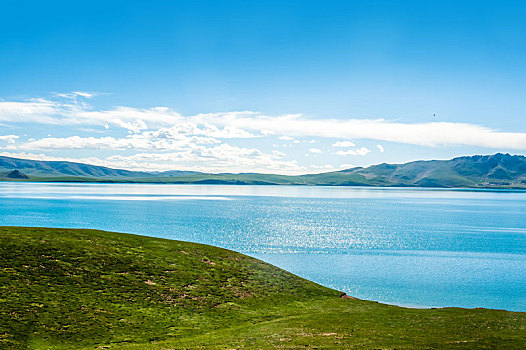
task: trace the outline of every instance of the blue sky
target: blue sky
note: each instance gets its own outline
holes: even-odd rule
[[[46,159],[67,159],[135,169],[191,169],[209,171],[255,171],[289,173],[314,172],[386,162],[402,162],[419,159],[444,159],[461,155],[505,152],[524,155],[526,148],[526,3],[522,1],[201,1],[99,1],[79,2],[3,1],[0,13],[0,154]]]

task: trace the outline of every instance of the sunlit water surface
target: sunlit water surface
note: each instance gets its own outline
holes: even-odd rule
[[[362,188],[349,187],[263,186],[81,184],[0,183],[0,225],[94,228],[211,244],[235,250],[267,261],[301,276],[360,298],[415,307],[431,307],[450,306],[499,308],[526,312],[526,191],[508,191]]]

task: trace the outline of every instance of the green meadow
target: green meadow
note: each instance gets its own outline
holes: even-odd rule
[[[0,349],[260,349],[273,348],[294,349],[298,348],[415,349],[523,349],[526,342],[526,313],[509,312],[501,310],[448,308],[438,309],[412,309],[341,297],[341,293],[301,278],[262,261],[231,251],[206,245],[126,234],[91,230],[40,228],[0,227]]]

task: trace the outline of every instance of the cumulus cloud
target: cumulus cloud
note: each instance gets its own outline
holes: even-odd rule
[[[294,160],[287,160],[283,159],[286,155],[280,152],[265,153],[255,149],[238,147],[227,144],[222,144],[217,146],[211,147],[196,145],[173,152],[146,152],[129,155],[114,155],[103,158],[95,157],[83,157],[77,158],[49,156],[45,154],[20,152],[16,153],[2,152],[0,155],[18,158],[40,160],[67,161],[78,162],[115,168],[121,168],[133,170],[161,171],[172,170],[187,170],[216,173],[248,171],[262,173],[301,174],[305,172],[305,167],[300,165]]]
[[[334,147],[344,147],[349,148],[347,147],[352,147],[356,146],[353,142],[349,141],[338,141],[331,145]]]
[[[279,138],[277,139],[288,141],[294,141],[294,138],[284,135],[284,136],[277,137]]]
[[[142,132],[142,136],[149,138],[172,140],[188,140],[189,137],[198,137],[201,143],[205,142],[202,140],[209,139],[213,141],[209,143],[219,142],[215,138],[225,139],[241,138],[256,138],[257,136],[246,131],[232,126],[226,126],[222,128],[218,128],[217,126],[205,123],[201,125],[194,123],[187,122],[175,125],[171,127],[166,127],[151,131],[146,131]]]
[[[56,93],[52,99],[37,98],[24,101],[0,101],[0,126],[27,131],[29,126],[40,125],[39,132],[46,129],[53,130],[53,137],[36,137],[35,133],[20,138],[11,131],[0,137],[2,149],[15,152],[23,158],[65,160],[44,155],[38,152],[48,152],[52,154],[60,150],[71,150],[62,154],[78,154],[79,158],[65,158],[69,160],[113,167],[140,170],[194,170],[208,172],[253,172],[295,174],[304,173],[313,169],[329,169],[328,164],[304,167],[275,148],[300,152],[292,143],[331,145],[336,148],[327,152],[341,156],[364,156],[371,152],[367,147],[358,147],[349,140],[370,139],[379,143],[384,141],[431,147],[466,145],[500,149],[513,149],[526,150],[526,133],[501,131],[475,124],[438,122],[428,123],[403,123],[380,119],[323,119],[307,118],[299,114],[271,116],[256,112],[246,111],[219,113],[208,113],[185,116],[167,107],[137,108],[122,106],[98,110],[86,102],[97,94],[78,91],[67,93]],[[306,156],[322,153],[321,146],[310,148]],[[285,141],[282,145],[272,144],[277,139]],[[384,146],[377,144],[378,152],[384,152]],[[84,157],[88,154],[97,157]]]
[[[361,147],[363,148],[354,149],[350,149],[345,151],[339,151],[335,153],[338,155],[344,156],[353,155],[358,155],[363,156],[371,152],[370,150],[365,147]]]
[[[2,140],[6,141],[11,144],[14,144],[16,139],[20,138],[19,137],[18,135],[2,135],[4,136],[0,136],[0,140]]]
[[[334,169],[334,166],[330,164],[320,165],[311,164],[313,165],[309,166],[313,169],[327,170],[331,170]]]
[[[23,150],[41,150],[64,149],[87,149],[100,150],[104,149],[113,150],[174,150],[187,147],[193,144],[210,144],[219,143],[219,141],[213,138],[205,137],[180,135],[176,138],[165,138],[152,136],[149,132],[140,134],[134,134],[124,138],[104,137],[86,137],[74,136],[62,138],[57,138],[49,137],[23,143],[17,148]]]
[[[241,168],[245,171],[267,173],[298,174],[304,172],[304,167],[298,165],[297,161],[284,160],[285,155],[280,152],[273,152],[269,154],[256,149],[233,146],[228,144],[222,144],[215,147],[195,146],[175,152],[163,153],[140,153],[128,156],[116,155],[108,157],[107,160],[118,164],[123,164],[128,168],[140,164],[147,169],[151,167],[159,167],[169,169],[173,169],[175,163],[178,168],[201,171],[226,172],[239,172]]]
[[[475,124],[444,122],[418,123],[402,123],[379,119],[308,119],[298,114],[291,115],[269,116],[249,111],[199,114],[192,116],[184,116],[166,107],[160,107],[145,109],[126,107],[96,110],[84,103],[76,100],[56,101],[45,99],[34,99],[20,102],[0,101],[0,122],[9,123],[35,123],[57,125],[97,125],[103,127],[115,126],[137,133],[147,130],[176,127],[183,124],[191,124],[207,133],[207,136],[219,138],[246,138],[259,136],[274,135],[284,138],[305,137],[314,137],[348,139],[369,139],[433,147],[456,145],[466,145],[500,149],[526,149],[526,132],[505,132]],[[76,92],[77,96],[82,96],[80,92]]]

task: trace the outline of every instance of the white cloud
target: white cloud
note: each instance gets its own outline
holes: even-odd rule
[[[293,138],[285,135],[283,136],[278,137],[278,139],[288,141],[292,141],[295,139]]]
[[[196,126],[206,136],[218,138],[246,138],[258,136],[273,135],[289,138],[298,137],[314,137],[348,139],[367,139],[433,147],[459,145],[465,145],[499,149],[526,149],[526,132],[505,132],[475,124],[444,122],[420,123],[404,123],[389,121],[382,119],[308,119],[298,115],[267,116],[259,113],[249,111],[200,114],[192,116],[184,116],[166,107],[159,107],[144,109],[125,107],[96,110],[86,104],[75,99],[64,102],[44,99],[34,99],[22,102],[0,101],[0,122],[9,123],[36,123],[53,125],[112,126],[126,129],[136,134],[142,131],[176,127],[188,124]],[[89,93],[76,92],[76,96]]]
[[[20,138],[19,137],[18,135],[3,135],[5,136],[0,136],[0,140],[2,140],[6,141],[10,144],[14,144],[16,139]]]
[[[45,154],[40,154],[20,152],[16,153],[2,152],[0,155],[4,156],[27,159],[40,160],[67,161],[78,162],[108,167],[135,170],[157,171],[176,170],[188,170],[217,173],[228,172],[250,172],[282,174],[301,174],[305,173],[305,167],[301,166],[295,161],[286,161],[282,159],[285,155],[281,152],[268,154],[255,149],[245,148],[223,144],[215,147],[195,146],[175,152],[161,153],[139,153],[127,156],[119,155],[113,155],[105,158],[91,157],[74,158],[49,156]]]
[[[340,169],[344,170],[354,168],[356,167],[356,165],[349,163],[344,163],[339,166]]]
[[[156,130],[139,132],[133,133],[124,138],[104,137],[86,137],[74,136],[62,138],[57,138],[49,137],[24,143],[19,146],[19,149],[39,149],[43,150],[50,149],[99,149],[122,150],[130,149],[137,150],[174,150],[187,147],[196,144],[216,144],[221,142],[214,137],[226,139],[235,138],[252,138],[256,136],[238,128],[227,126],[221,128],[208,124],[198,125],[194,123],[182,123],[169,128],[161,128]]]
[[[300,116],[287,115],[275,117],[262,116],[240,117],[229,120],[235,126],[252,130],[264,130],[268,133],[280,134],[285,133],[289,135],[331,138],[371,139],[433,147],[459,145],[467,145],[494,148],[526,149],[526,133],[515,132],[503,132],[473,124],[440,122],[408,124],[387,121],[382,119],[373,120],[369,119],[357,119],[345,120],[325,119],[321,120],[305,119]]]
[[[371,152],[370,150],[364,147],[356,149],[351,149],[344,151],[339,151],[335,153],[338,155],[344,156],[353,155],[359,155],[363,156]]]
[[[257,136],[244,130],[234,127],[228,125],[222,128],[218,128],[217,126],[207,123],[199,125],[200,124],[187,122],[175,125],[171,127],[157,129],[159,130],[145,132],[143,133],[157,138],[174,139],[178,139],[189,136],[197,135],[212,138],[221,138],[225,139],[240,138],[256,138]]]
[[[125,150],[129,149],[134,150],[176,150],[198,144],[209,144],[220,143],[216,139],[205,137],[180,135],[178,138],[168,139],[170,138],[159,138],[153,137],[147,133],[141,134],[134,134],[124,138],[104,137],[86,137],[74,136],[62,138],[57,138],[49,137],[20,144],[17,149],[26,150],[40,150],[63,149],[94,149]]]
[[[0,101],[0,121],[15,123],[34,123],[54,125],[112,125],[137,132],[146,129],[150,126],[146,123],[159,126],[164,125],[174,125],[184,120],[182,116],[164,107],[160,107],[148,109],[140,109],[124,107],[118,107],[114,109],[97,111],[91,110],[89,106],[84,103],[75,101],[64,102],[42,99],[33,99],[33,100],[22,102],[12,102]]]
[[[91,98],[95,96],[95,94],[94,93],[84,92],[78,91],[76,92],[72,92],[75,94],[82,97],[90,99],[88,98]]]
[[[353,142],[349,141],[338,141],[331,145],[334,147],[352,147],[356,146]]]
[[[58,150],[81,150],[62,154],[86,154],[97,155],[97,157],[71,158],[67,160],[121,168],[143,170],[196,170],[210,172],[255,172],[297,174],[316,167],[305,168],[288,157],[305,153],[294,147],[293,143],[319,143],[319,148],[310,148],[306,156],[326,152],[344,156],[364,156],[371,152],[367,147],[358,148],[350,139],[369,139],[409,144],[433,147],[457,145],[467,145],[501,149],[526,149],[526,133],[500,131],[478,125],[463,123],[403,123],[377,119],[314,119],[296,115],[269,116],[249,111],[199,114],[191,116],[184,116],[166,107],[159,107],[144,109],[125,107],[97,109],[83,102],[95,94],[80,92],[57,94],[55,99],[34,99],[20,102],[0,101],[0,127],[24,130],[18,134],[0,136],[4,149],[26,155],[48,151],[52,154]],[[44,127],[34,129],[52,131],[54,136],[36,138],[29,127],[37,124]],[[341,149],[325,149],[328,140],[333,141],[332,146]],[[47,159],[51,158],[37,154],[35,159]],[[272,143],[277,139],[284,140],[282,145]],[[378,151],[384,152],[384,146],[377,144]],[[288,151],[290,155],[277,151],[276,148]],[[18,136],[29,132],[28,138]]]
[[[94,93],[89,92],[75,91],[77,92],[61,93],[56,92],[52,93],[53,96],[60,97],[64,98],[75,99],[78,97],[89,99],[97,95]]]
[[[52,115],[61,113],[59,106],[54,102],[42,99],[36,99],[24,102],[16,102],[0,101],[0,121],[16,123],[27,123],[52,124],[58,124],[58,119]]]
[[[313,169],[318,169],[329,170],[334,169],[334,166],[330,164],[320,165],[316,165],[312,164],[310,167]]]
[[[295,161],[286,161],[281,159],[286,155],[275,151],[270,154],[262,152],[256,149],[238,147],[227,144],[222,144],[214,147],[196,146],[178,152],[162,153],[140,153],[129,156],[114,155],[107,158],[107,160],[128,167],[126,168],[135,167],[139,164],[146,169],[153,167],[159,167],[167,169],[182,169],[202,171],[221,172],[257,172],[266,173],[299,174],[303,173],[305,168],[301,166]]]

